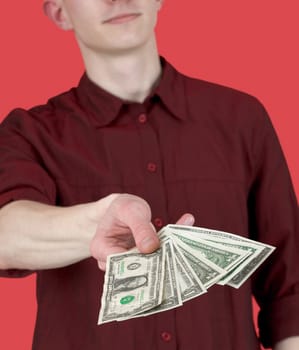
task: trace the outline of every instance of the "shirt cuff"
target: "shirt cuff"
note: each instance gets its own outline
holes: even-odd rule
[[[23,189],[16,189],[0,194],[0,208],[11,202],[18,200],[29,200],[38,202],[51,205],[55,205],[55,203],[43,193],[31,188],[25,188],[27,189],[21,188]]]
[[[265,307],[259,312],[258,323],[260,331],[260,340],[262,344],[265,348],[271,348],[279,341],[292,336],[299,336],[299,294],[295,294],[290,296],[285,297],[276,302]]]
[[[0,279],[1,277],[10,278],[20,278],[28,276],[36,272],[37,271],[30,270],[14,269],[10,269],[8,270],[0,270]]]

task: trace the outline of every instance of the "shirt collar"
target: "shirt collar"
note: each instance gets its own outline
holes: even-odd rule
[[[88,114],[89,118],[98,126],[103,126],[108,124],[114,120],[118,115],[123,105],[129,103],[103,89],[90,80],[86,73],[84,73],[76,90],[78,101],[82,107]],[[158,84],[153,90],[144,103],[146,106],[152,98],[158,96],[159,98],[154,98],[153,101],[161,101],[162,103],[174,117],[184,120],[187,119],[187,100],[185,95],[184,76],[180,73],[164,58],[160,57],[162,68],[162,73],[161,78]]]
[[[187,100],[185,90],[185,81],[186,77],[175,69],[164,57],[160,57],[162,66],[162,74],[160,82],[154,91],[154,93],[160,97],[162,101],[165,106],[173,115],[179,119],[184,120],[188,119],[187,106]]]

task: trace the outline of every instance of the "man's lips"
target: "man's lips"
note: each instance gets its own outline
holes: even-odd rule
[[[108,23],[112,24],[121,23],[127,22],[132,20],[141,15],[137,13],[127,13],[129,14],[124,14],[118,15],[109,19],[104,21],[103,23]]]

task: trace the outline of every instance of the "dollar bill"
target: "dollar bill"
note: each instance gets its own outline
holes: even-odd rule
[[[156,313],[168,310],[182,305],[182,298],[178,278],[178,274],[175,259],[172,241],[167,239],[163,244],[161,248],[165,250],[165,265],[164,284],[162,296],[162,302],[157,306],[144,312],[136,314],[132,317],[136,317],[147,316]]]
[[[214,284],[227,285],[238,289],[275,249],[273,246],[259,242],[227,232],[208,229],[199,227],[176,225],[166,225],[158,234],[162,246],[155,252],[151,254],[140,254],[136,248],[125,253],[112,255],[108,258],[98,323],[104,323],[114,321],[123,321],[131,318],[142,317],[175,308],[180,306],[185,302],[204,293]]]
[[[226,273],[226,271],[212,262],[207,259],[201,254],[197,251],[191,247],[190,247],[182,241],[178,239],[173,237],[172,239],[174,240],[178,248],[182,253],[195,273],[206,289],[210,287],[223,277]]]
[[[252,274],[266,259],[273,251],[274,249],[275,248],[266,246],[258,255],[253,257],[242,269],[235,271],[235,272],[231,277],[227,284],[228,285],[235,288],[239,288]]]
[[[177,269],[179,285],[180,290],[181,294],[182,302],[185,302],[207,292],[207,291],[203,284],[186,259],[174,242],[173,246],[174,250]]]
[[[168,225],[164,230],[170,229],[179,233],[187,232],[195,238],[199,237],[206,240],[221,244],[225,247],[226,246],[234,247],[248,252],[248,255],[242,260],[222,279],[217,283],[222,284],[227,284],[235,288],[239,288],[268,257],[276,248],[270,245],[252,240],[248,238],[231,233],[203,228],[190,226],[176,225]]]
[[[207,259],[228,272],[229,271],[247,256],[248,252],[234,247],[222,246],[221,244],[210,241],[205,240],[199,237],[194,238],[194,235],[191,235],[186,232],[181,232],[180,234],[173,232],[174,236],[179,239],[190,247],[197,251],[201,254]]]
[[[98,324],[109,322],[114,320],[127,318],[158,306],[162,302],[165,266],[165,250],[160,248],[152,254],[142,254],[134,250],[126,253],[112,255],[108,258],[101,304],[101,308],[98,321]]]

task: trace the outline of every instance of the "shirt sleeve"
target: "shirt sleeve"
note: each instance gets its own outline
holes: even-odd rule
[[[276,250],[258,270],[253,277],[253,293],[260,307],[258,322],[260,334],[260,339],[264,347],[273,347],[278,341],[291,336],[299,335],[299,271],[298,267],[299,259],[299,221],[298,204],[285,158],[276,134],[265,109],[261,106],[258,130],[255,139],[255,149],[256,167],[248,203],[250,216],[250,233],[252,238],[275,246]]]
[[[43,166],[42,159],[34,143],[34,139],[36,131],[34,124],[28,112],[21,110],[15,110],[4,120],[0,126],[0,208],[12,201],[24,199],[54,205],[56,196],[56,187],[54,182]],[[34,271],[10,269],[12,270],[0,270],[0,277],[24,277]]]

